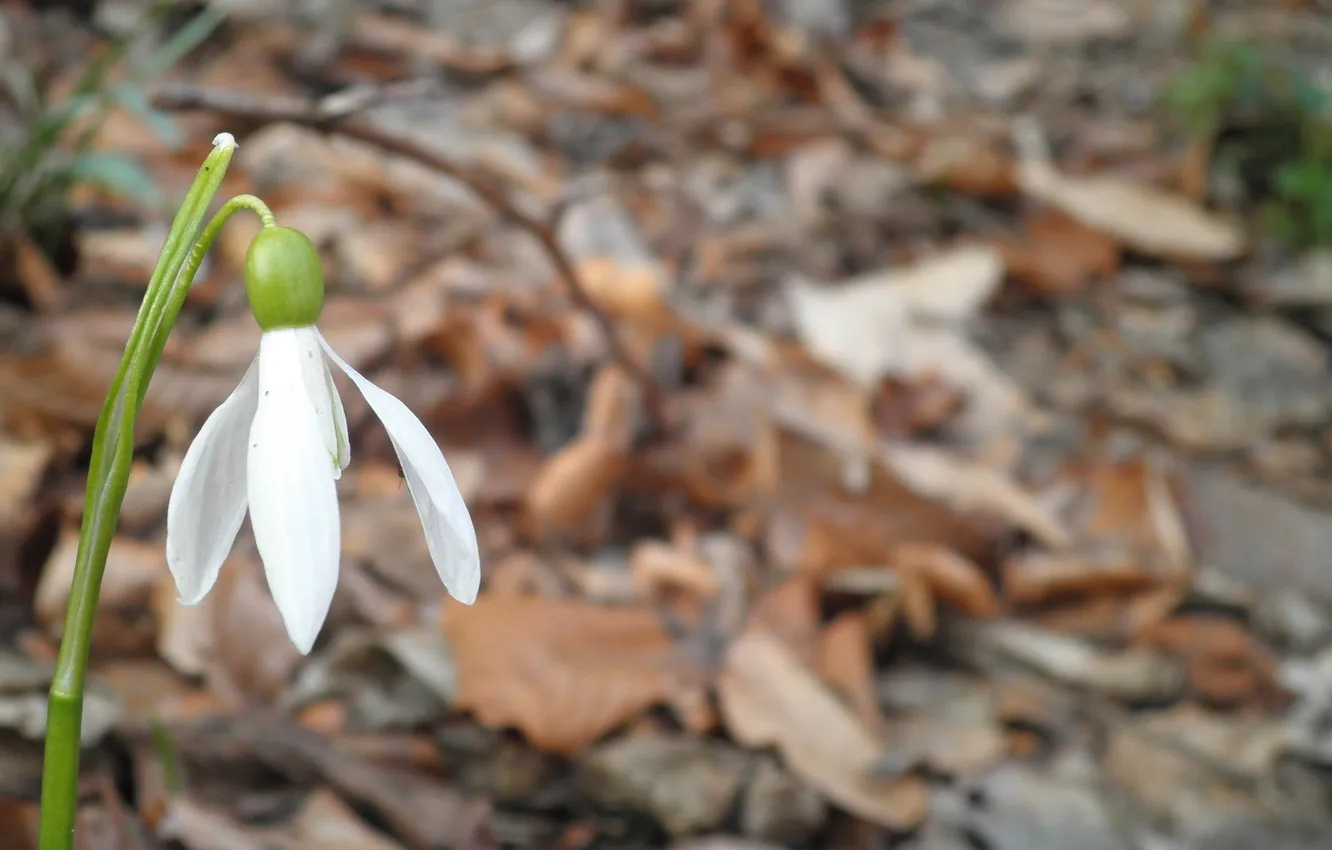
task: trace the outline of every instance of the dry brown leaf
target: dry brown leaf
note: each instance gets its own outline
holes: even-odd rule
[[[337,256],[342,262],[341,271],[361,288],[376,292],[382,292],[403,281],[409,271],[421,262],[422,246],[428,244],[426,235],[399,218],[391,220],[365,222],[339,232]],[[292,223],[308,234],[311,229]]]
[[[912,573],[918,575],[929,588],[932,596],[947,602],[972,616],[987,617],[996,615],[1000,608],[990,581],[978,565],[951,549],[935,544],[903,544],[895,549],[891,561],[900,574]]]
[[[261,564],[256,558],[234,554],[224,563],[216,585],[208,597],[212,623],[212,651],[209,657],[208,683],[215,692],[237,705],[252,702],[268,705],[280,695],[303,657],[291,642],[268,588]]]
[[[634,584],[641,599],[657,599],[664,590],[685,590],[701,600],[715,597],[720,590],[720,584],[709,566],[698,558],[687,552],[668,544],[657,541],[644,541],[634,546],[630,556],[630,563]]]
[[[578,269],[580,277],[588,293],[600,308],[617,317],[646,322],[660,322],[667,316],[667,309],[662,295],[663,285],[660,272],[653,267],[624,267],[609,257],[593,257],[581,263]]]
[[[38,833],[40,812],[36,802],[31,803],[12,797],[0,801],[0,834],[5,835],[8,841],[14,842],[9,846],[14,850],[38,850]]]
[[[1187,668],[1189,689],[1196,696],[1213,704],[1233,708],[1243,707],[1272,708],[1284,705],[1290,697],[1279,682],[1275,658],[1246,630],[1233,620],[1211,616],[1180,616],[1145,630],[1138,638],[1141,643],[1176,653],[1184,659]]]
[[[1004,240],[999,245],[1009,276],[1041,293],[1063,294],[1081,291],[1090,280],[1110,278],[1119,270],[1120,252],[1115,240],[1101,232],[1088,228],[1069,216],[1053,211],[1042,211],[1026,218],[1024,239]]]
[[[928,798],[924,781],[915,775],[904,775],[891,779],[876,779],[874,773],[880,749],[878,741],[777,638],[761,629],[750,629],[730,647],[718,687],[724,720],[734,740],[748,747],[776,746],[793,771],[833,802],[865,820],[896,830],[904,831],[916,828],[927,814]]]
[[[499,597],[483,594],[473,606],[446,605],[442,623],[458,663],[459,686],[457,708],[470,711],[486,726],[517,726],[538,749],[571,755],[654,704],[670,703],[682,689],[682,682],[694,674],[680,658],[654,612],[646,607],[606,607],[569,599],[509,596]]]
[[[92,672],[92,680],[113,690],[119,695],[121,714],[119,721],[122,728],[142,730],[155,721],[175,723],[205,717],[215,717],[227,713],[229,706],[215,694],[206,688],[193,685],[186,679],[176,674],[159,660],[151,658],[133,658],[99,663]]]
[[[213,647],[212,597],[206,597],[196,605],[181,605],[174,578],[165,570],[155,582],[152,593],[151,604],[157,623],[157,651],[159,656],[175,670],[186,675],[199,676],[206,672]]]
[[[820,638],[818,669],[820,677],[829,685],[840,692],[867,729],[877,732],[883,728],[883,718],[876,693],[870,630],[865,614],[858,611],[850,611],[835,618],[825,627]]]
[[[283,830],[290,832],[290,850],[399,850],[402,846],[367,826],[338,795],[327,789],[319,789],[307,798],[301,808]]]
[[[53,447],[49,442],[34,440],[13,440],[0,436],[0,536],[19,533],[28,525],[32,516],[32,504],[42,477],[54,454]]]
[[[898,574],[899,584],[897,594],[901,616],[911,636],[918,641],[927,642],[934,638],[937,628],[936,602],[931,588],[921,573],[909,570]]]
[[[760,628],[781,640],[801,662],[813,666],[818,658],[820,633],[819,586],[806,576],[797,575],[768,590],[754,605],[748,614],[751,627]]]
[[[219,809],[196,801],[184,796],[177,796],[169,799],[166,811],[159,822],[158,836],[169,841],[177,841],[194,850],[267,850],[271,846],[266,839],[272,837],[242,824]]]
[[[57,311],[65,302],[65,295],[60,276],[45,254],[26,233],[20,232],[17,238],[15,268],[19,281],[32,304],[41,311]]]
[[[1176,574],[1186,572],[1190,561],[1189,544],[1175,496],[1173,482],[1144,458],[1119,463],[1096,465],[1083,475],[1086,510],[1080,518],[1084,535],[1095,540],[1120,544],[1129,552],[1150,560],[1165,571]]]
[[[835,374],[829,374],[820,366],[808,367],[795,357],[780,357],[781,352],[776,352],[780,358],[775,356],[762,378],[776,417],[784,424],[795,425],[804,436],[814,439],[848,457],[869,455],[876,440],[876,431],[866,390]]]
[[[356,45],[366,51],[391,56],[408,55],[450,69],[479,74],[490,74],[504,69],[514,61],[508,50],[497,45],[469,44],[444,28],[421,26],[409,19],[386,15],[367,10],[357,13],[354,24],[347,28]]]
[[[1010,198],[1017,192],[1014,161],[987,141],[942,133],[929,139],[917,157],[916,168],[924,179],[942,184],[952,191],[981,198]]]
[[[112,542],[107,558],[97,614],[94,621],[93,642],[99,652],[132,652],[152,644],[152,623],[142,614],[148,610],[154,584],[167,570],[164,550],[160,544],[152,544],[117,536]],[[34,603],[38,618],[52,636],[62,634],[78,546],[78,532],[71,528],[62,532],[44,567]]]
[[[202,850],[267,850],[272,847],[287,850],[401,850],[401,845],[369,827],[332,791],[322,787],[310,795],[292,818],[280,826],[247,826],[220,812],[203,806],[185,797],[170,798],[160,824],[160,832],[164,838],[180,840],[190,847]]]
[[[486,571],[487,593],[493,596],[511,595],[516,596],[559,596],[563,590],[560,572],[548,558],[544,558],[529,550],[519,550],[507,554],[492,564],[488,564]],[[618,601],[633,601],[632,592]],[[574,574],[581,579],[581,572]]]
[[[932,447],[908,443],[893,443],[882,446],[879,457],[901,482],[923,496],[939,500],[962,512],[973,512],[1007,521],[1051,548],[1064,548],[1071,542],[1070,534],[1055,514],[1003,472],[960,459]]]
[[[637,224],[628,212],[614,199],[603,195],[576,204],[569,209],[561,221],[558,237],[563,247],[575,261],[583,287],[600,308],[614,316],[639,322],[652,326],[670,322],[671,313],[666,302],[669,281],[665,271],[642,239]]]
[[[1030,42],[1041,44],[1075,44],[1104,39],[1119,39],[1129,36],[1134,30],[1133,4],[1117,2],[1113,0],[1009,0],[1000,7],[998,24],[1006,33]]]
[[[165,458],[155,465],[138,459],[132,464],[128,483],[121,510],[119,530],[129,533],[143,533],[157,529],[165,516],[171,490],[174,485],[179,468],[179,456]]]
[[[682,489],[693,502],[708,508],[739,509],[769,498],[779,483],[778,434],[767,411],[762,392],[747,369],[737,367],[725,369],[712,386],[677,393],[672,400],[681,420],[679,439],[650,451],[637,469],[632,485],[641,492],[659,493],[662,489]]]
[[[627,449],[597,436],[576,438],[543,464],[525,497],[525,506],[536,536],[575,532],[583,529],[603,505],[628,466]]]
[[[1100,593],[1121,593],[1152,587],[1159,583],[1159,576],[1141,565],[1137,560],[1119,557],[1103,558],[1075,553],[1026,552],[1007,558],[1002,566],[1002,583],[1006,597],[1016,604],[1037,604],[1057,600],[1062,597],[1088,595]]]
[[[839,569],[888,564],[894,547],[902,543],[937,543],[953,547],[968,557],[983,557],[995,543],[994,530],[989,523],[977,522],[939,502],[922,496],[879,467],[871,467],[868,484],[861,494],[848,493],[842,481],[844,467],[832,454],[805,440],[790,436],[782,441],[782,492],[770,516],[766,534],[767,546],[774,564],[784,570],[795,570],[817,578]]]
[[[1131,640],[1148,630],[1168,620],[1179,608],[1192,589],[1190,581],[1174,580],[1167,583],[1133,595],[1129,598],[1124,615],[1124,626],[1123,635]]]
[[[599,368],[588,388],[588,395],[580,432],[585,436],[594,436],[629,451],[641,411],[641,392],[633,380],[620,365],[611,363]]]
[[[931,375],[912,381],[900,381],[886,380],[881,383],[871,402],[873,417],[881,433],[889,439],[906,439],[942,426],[965,407],[966,401],[964,394],[943,384]]]
[[[1146,254],[1182,260],[1218,261],[1235,259],[1244,252],[1246,245],[1244,234],[1238,227],[1203,210],[1182,197],[1145,185],[1128,182],[1112,177],[1075,177],[1061,174],[1043,159],[1032,157],[1019,164],[1018,181],[1024,192],[1066,213],[1090,228],[1101,231],[1120,240],[1130,248]]]
[[[986,351],[968,337],[967,323],[995,291],[1004,274],[1000,253],[991,246],[972,246],[953,249],[905,268],[877,272],[835,287],[817,284],[795,276],[787,278],[786,293],[799,338],[814,359],[863,389],[873,389],[884,377],[907,381],[928,379],[960,394],[967,402],[957,415],[955,426],[960,438],[982,445],[1010,440],[1031,409],[1024,389],[995,366]],[[788,410],[785,406],[777,408],[784,421],[811,419],[807,412]]]

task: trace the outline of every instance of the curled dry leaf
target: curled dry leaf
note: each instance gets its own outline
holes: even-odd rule
[[[653,265],[625,266],[610,257],[599,256],[586,259],[578,267],[580,277],[589,295],[597,305],[613,316],[625,319],[657,324],[664,323],[669,314],[663,298],[662,272]]]
[[[1030,157],[1018,166],[1018,183],[1024,192],[1066,213],[1091,228],[1105,232],[1137,251],[1147,254],[1183,260],[1216,261],[1235,259],[1245,251],[1245,236],[1237,226],[1203,210],[1184,198],[1145,185],[1128,182],[1114,177],[1075,177],[1062,174],[1042,158]]]
[[[538,749],[571,755],[654,704],[670,703],[686,690],[687,681],[698,675],[681,659],[655,613],[646,607],[605,607],[569,599],[481,596],[472,607],[449,603],[443,613],[443,627],[450,640],[458,667],[459,685],[457,708],[473,712],[486,726],[517,726]]]
[[[899,585],[897,594],[898,598],[896,608],[900,609],[900,613],[910,633],[916,640],[924,642],[933,639],[937,630],[937,618],[936,605],[932,590],[921,573],[908,570],[898,574]]]
[[[588,397],[580,432],[585,436],[595,436],[628,450],[631,444],[638,420],[641,415],[641,390],[619,364],[610,363],[599,368],[588,389]]]
[[[663,590],[673,589],[686,591],[701,599],[714,598],[721,589],[718,580],[708,565],[696,557],[673,546],[657,541],[645,541],[635,546],[630,556],[630,565],[635,586],[641,599],[657,599]]]
[[[895,830],[913,830],[924,819],[929,804],[923,779],[909,773],[890,779],[875,779],[874,770],[881,745],[859,720],[835,698],[811,671],[776,637],[758,628],[749,630],[730,646],[719,685],[719,695],[725,723],[736,741],[751,747],[776,746],[791,769],[834,803],[864,819]]]
[[[544,463],[527,491],[525,506],[536,535],[568,533],[584,530],[603,505],[628,466],[628,457],[626,448],[595,435],[576,438]]]
[[[1154,586],[1160,578],[1134,559],[1065,553],[1026,552],[1008,558],[1002,566],[1002,582],[1006,597],[1016,604],[1037,604],[1070,596],[1080,596],[1106,592],[1123,593]]]

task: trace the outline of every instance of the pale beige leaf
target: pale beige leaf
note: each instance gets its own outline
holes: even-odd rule
[[[1018,182],[1024,192],[1072,216],[1087,226],[1115,237],[1132,249],[1148,254],[1183,260],[1219,261],[1237,258],[1245,249],[1245,236],[1238,227],[1200,208],[1184,198],[1152,187],[1111,177],[1075,177],[1062,174],[1042,158],[1032,157],[1021,163],[1018,170]]]
[[[913,380],[928,377],[968,398],[960,426],[979,441],[1010,429],[1028,408],[1024,391],[992,363],[986,353],[968,338],[965,325],[996,290],[1004,271],[997,249],[977,246],[954,249],[905,267],[876,272],[837,286],[820,285],[794,276],[785,287],[798,336],[812,358],[863,388],[872,386],[885,377]]]
[[[752,747],[776,746],[793,771],[837,805],[866,820],[896,830],[914,829],[925,817],[928,805],[925,783],[914,774],[887,779],[874,777],[874,766],[882,747],[855,717],[779,639],[760,629],[751,629],[731,645],[718,687],[722,712],[734,740]]]
[[[920,261],[907,267],[876,272],[832,288],[794,277],[788,281],[787,290],[799,337],[811,354],[822,363],[864,383],[909,369],[908,333],[916,323],[957,322],[970,316],[994,293],[1004,271],[997,250],[980,246],[961,248]]]
[[[1001,471],[984,467],[929,447],[905,443],[883,445],[878,457],[901,481],[921,495],[938,499],[961,511],[979,513],[1004,519],[1052,548],[1063,548],[1071,542],[1070,534],[1054,513]]]

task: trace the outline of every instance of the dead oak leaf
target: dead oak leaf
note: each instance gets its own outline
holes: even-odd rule
[[[733,739],[744,745],[754,747],[775,746],[793,771],[836,804],[859,817],[888,828],[903,831],[915,828],[924,818],[928,809],[927,791],[923,779],[909,773],[885,780],[874,774],[880,744],[864,726],[778,638],[761,629],[750,629],[731,645],[718,687],[722,713]]]
[[[571,755],[654,704],[674,703],[684,711],[695,703],[689,681],[698,681],[700,675],[683,660],[652,609],[641,606],[608,607],[571,599],[481,595],[473,606],[450,604],[444,609],[443,626],[452,646],[459,673],[457,708],[473,712],[481,723],[491,726],[515,726],[540,750]]]

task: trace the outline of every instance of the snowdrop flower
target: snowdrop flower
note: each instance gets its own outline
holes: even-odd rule
[[[329,610],[337,579],[340,550],[339,506],[334,483],[350,460],[344,408],[328,367],[330,360],[352,380],[385,426],[402,467],[406,483],[421,518],[431,559],[449,593],[467,604],[475,600],[479,584],[479,553],[471,518],[450,470],[432,436],[405,404],[358,373],[331,349],[315,326],[323,304],[322,270],[316,249],[305,235],[289,228],[267,227],[250,243],[244,277],[252,311],[263,332],[258,353],[236,390],[209,416],[185,456],[168,503],[166,556],[183,604],[196,604],[211,590],[248,510],[267,580],[291,640],[302,653],[309,652]]]

